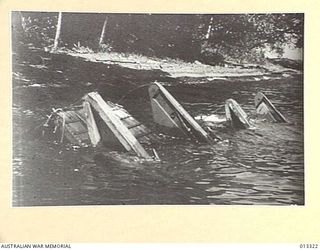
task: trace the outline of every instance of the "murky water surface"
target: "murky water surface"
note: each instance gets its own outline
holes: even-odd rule
[[[196,79],[170,79],[160,71],[137,71],[110,65],[88,62],[67,56],[46,54],[40,51],[16,50],[13,57],[13,206],[65,205],[150,204],[227,204],[304,205],[303,111],[303,81],[302,76],[254,79],[218,80]],[[53,107],[64,107],[77,100],[89,91],[99,91],[103,98],[116,102],[129,91],[140,85],[151,83],[156,80],[161,81],[192,116],[224,113],[223,105],[226,99],[234,98],[248,114],[254,114],[254,94],[259,91],[263,91],[290,122],[289,124],[274,124],[266,122],[258,122],[256,130],[235,130],[223,127],[217,128],[216,133],[224,140],[214,145],[197,144],[191,141],[164,136],[155,147],[162,161],[161,163],[142,163],[131,161],[127,154],[114,151],[109,152],[110,157],[103,157],[92,148],[74,149],[64,145],[57,145],[41,136],[41,127]],[[146,88],[139,88],[121,102],[133,115],[152,129],[157,129],[152,122],[150,106]]]

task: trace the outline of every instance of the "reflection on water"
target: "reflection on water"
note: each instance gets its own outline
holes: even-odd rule
[[[168,89],[193,116],[224,113],[223,105],[226,99],[234,98],[249,115],[254,113],[254,94],[263,91],[290,122],[289,124],[275,124],[256,121],[256,130],[235,130],[222,127],[217,127],[215,132],[224,139],[215,145],[197,144],[191,141],[163,135],[155,147],[162,161],[161,163],[142,163],[130,158],[127,154],[113,151],[106,154],[90,148],[73,149],[69,147],[55,144],[42,138],[40,129],[52,107],[66,106],[88,92],[95,90],[99,91],[103,97],[115,101],[135,86],[152,82],[162,76],[149,72],[142,72],[92,63],[79,61],[73,58],[53,56],[51,62],[45,67],[30,67],[25,61],[24,53],[20,52],[18,57],[13,57],[13,125],[13,206],[55,205],[140,204],[264,204],[268,205],[295,204],[300,205],[304,204],[303,110],[303,89],[302,76],[254,80],[250,79],[233,80],[175,79],[160,78],[162,82],[168,85]],[[122,103],[133,114],[152,129],[157,129],[152,122],[150,106],[146,89],[141,89],[130,96]]]

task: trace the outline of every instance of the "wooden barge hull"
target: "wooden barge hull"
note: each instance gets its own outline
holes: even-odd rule
[[[255,97],[255,106],[257,114],[261,116],[265,117],[269,120],[273,122],[286,123],[287,121],[285,117],[279,112],[271,102],[263,93],[259,92],[258,92]]]
[[[237,128],[245,129],[250,128],[252,127],[248,119],[248,117],[246,113],[245,112],[236,101],[232,99],[228,99],[225,103],[225,109],[226,119],[227,121],[232,127]]]
[[[174,129],[180,134],[198,141],[202,142],[213,143],[213,140],[208,134],[190,115],[178,102],[161,84],[154,82],[149,88],[149,94],[151,103],[153,118],[154,122],[160,125],[165,127]]]
[[[54,110],[52,119],[55,127],[54,132],[60,131],[60,141],[61,143],[66,140],[73,144],[81,146],[91,146],[95,147],[100,144],[110,147],[121,147],[130,152],[134,152],[139,157],[147,159],[151,159],[153,158],[145,149],[142,145],[142,141],[147,141],[151,132],[148,128],[139,122],[134,118],[124,109],[122,107],[111,102],[105,102],[99,94],[95,92],[90,92],[82,98],[82,106],[74,107],[67,109],[60,109]]]

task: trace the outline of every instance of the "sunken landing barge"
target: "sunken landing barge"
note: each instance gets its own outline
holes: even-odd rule
[[[108,101],[106,103],[97,92],[92,92],[85,95],[82,99],[82,105],[63,109],[54,109],[44,126],[51,128],[56,137],[60,143],[67,141],[75,145],[82,147],[89,147],[87,146],[97,147],[98,145],[116,148],[124,148],[126,151],[135,153],[139,157],[148,160],[159,160],[155,150],[148,152],[143,146],[152,136],[151,131],[145,126],[133,117],[121,106]]]
[[[105,100],[96,92],[92,92],[85,95],[81,100],[81,105],[73,106],[63,109],[54,109],[44,125],[47,131],[55,136],[55,141],[62,143],[67,142],[80,147],[98,147],[125,150],[143,160],[152,161],[160,161],[157,150],[149,145],[155,145],[159,137],[143,124],[137,120],[126,110],[121,106]],[[155,82],[149,86],[149,94],[153,119],[156,124],[165,129],[162,131],[173,132],[179,136],[191,139],[196,142],[203,143],[212,144],[222,140],[204,120],[200,122],[201,126],[160,83]],[[225,116],[221,120],[225,122],[227,126],[239,129],[256,129],[249,117],[236,101],[232,99],[228,99],[225,103]],[[278,111],[267,97],[262,93],[258,93],[255,97],[255,112],[257,116],[272,122],[287,122],[283,115]]]

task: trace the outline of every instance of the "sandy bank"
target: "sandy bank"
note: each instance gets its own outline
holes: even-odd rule
[[[285,77],[289,74],[297,74],[302,73],[299,71],[270,63],[266,63],[262,65],[251,64],[235,65],[227,63],[223,66],[213,66],[204,64],[198,61],[192,62],[187,62],[177,59],[172,59],[168,58],[164,59],[148,57],[140,55],[117,53],[113,52],[105,53],[89,53],[67,52],[68,55],[82,58],[88,61],[105,63],[106,64],[115,64],[126,68],[146,70],[160,70],[167,73],[171,77],[175,78],[182,77],[197,77],[213,79],[221,79],[235,77],[258,77],[275,74],[283,74]]]

